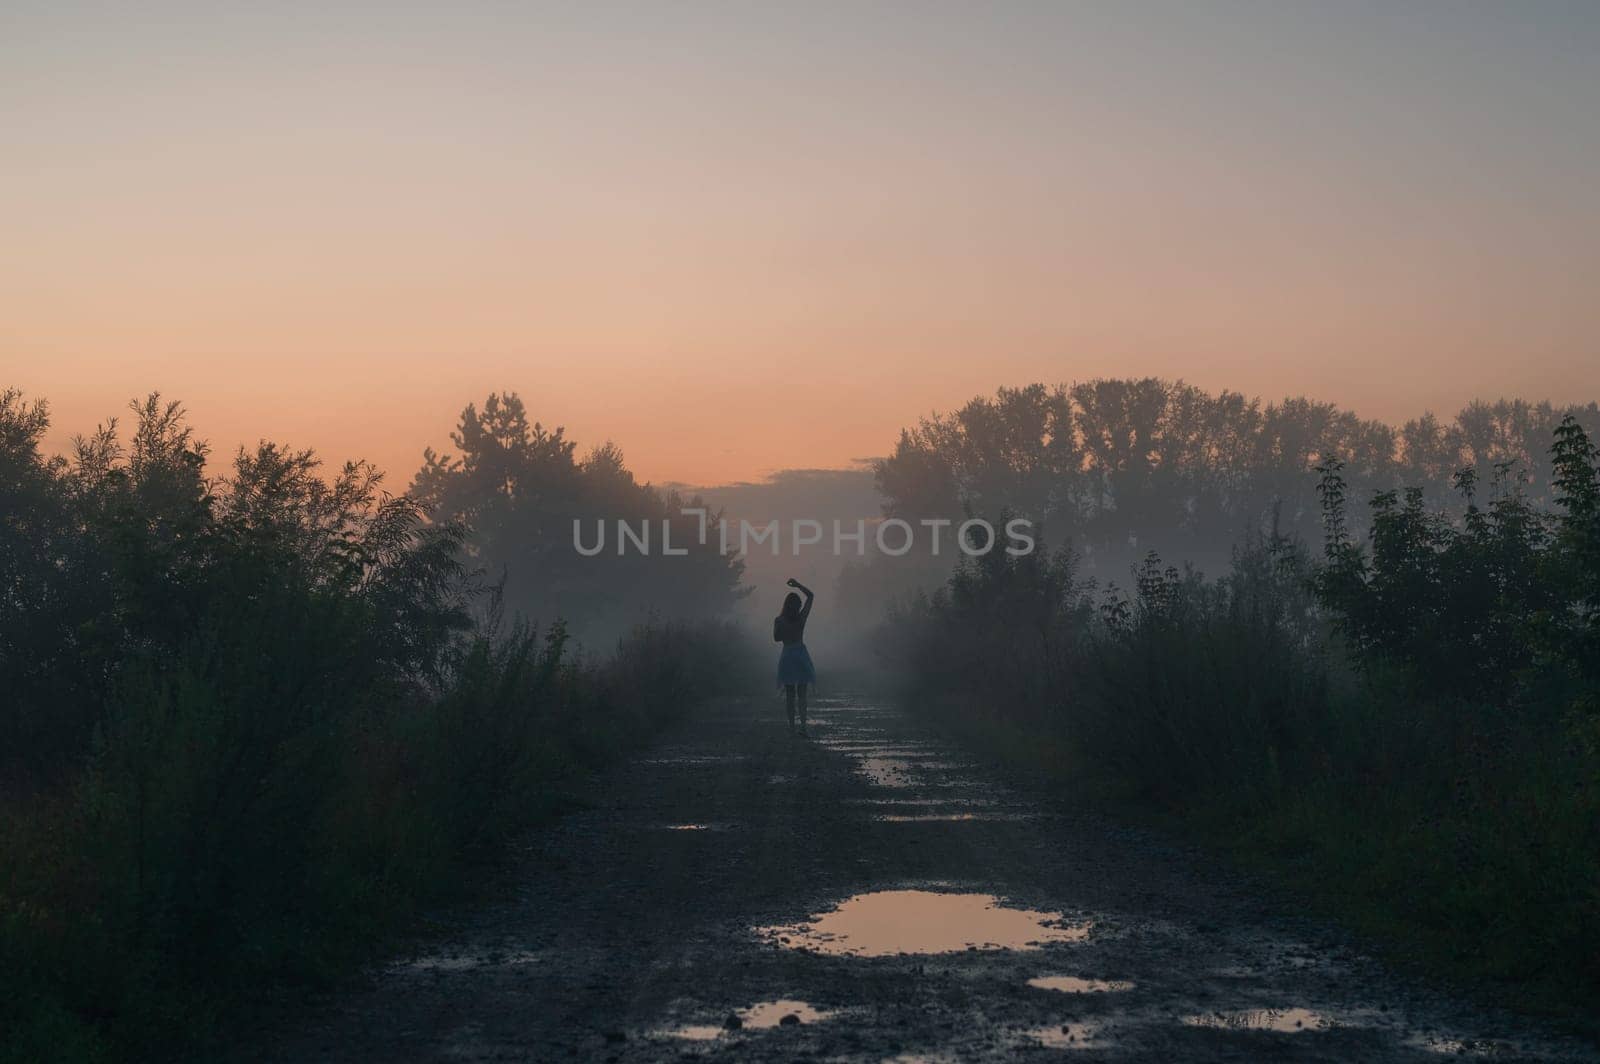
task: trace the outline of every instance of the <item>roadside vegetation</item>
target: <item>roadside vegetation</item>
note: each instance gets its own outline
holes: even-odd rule
[[[667,725],[699,697],[745,676],[740,635],[712,618],[683,622],[635,616],[608,654],[575,650],[559,617],[532,622],[505,608],[498,575],[485,572],[467,519],[433,518],[419,497],[386,494],[380,473],[361,462],[327,473],[312,454],[265,443],[238,454],[226,476],[207,476],[207,450],[186,425],[181,407],[149,397],[125,439],[114,422],[76,441],[71,457],[45,457],[46,406],[6,391],[0,401],[0,1061],[172,1058],[204,1053],[248,1004],[328,985],[378,949],[426,906],[449,898],[499,858],[514,833],[570,804],[583,776]],[[607,473],[643,507],[648,497],[609,450]],[[728,573],[709,573],[716,591],[727,594]]]
[[[908,704],[991,753],[1113,809],[1188,833],[1285,883],[1372,936],[1392,957],[1493,992],[1497,1000],[1591,1024],[1600,994],[1600,471],[1595,446],[1575,415],[1556,424],[1540,457],[1537,501],[1515,461],[1497,463],[1486,483],[1470,463],[1457,472],[1449,506],[1424,486],[1367,486],[1355,521],[1346,464],[1335,446],[1307,456],[1306,479],[1321,517],[1320,550],[1270,515],[1243,535],[1224,574],[1214,579],[1147,554],[1125,589],[1085,576],[1080,553],[1069,546],[1008,559],[1001,551],[963,562],[943,587],[903,599],[877,634],[878,651],[900,681]]]

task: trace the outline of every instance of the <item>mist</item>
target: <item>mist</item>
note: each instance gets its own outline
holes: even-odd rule
[[[150,1062],[1005,1062],[1063,1054],[1103,1062],[1600,1060],[1600,215],[1600,5],[1414,0],[1391,6],[1189,0],[555,5],[392,3],[95,5],[19,3],[0,16],[0,985],[0,1064]]]

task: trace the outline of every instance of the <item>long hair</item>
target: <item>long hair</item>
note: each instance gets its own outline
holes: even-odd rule
[[[801,596],[794,592],[790,592],[784,599],[781,616],[791,619],[798,617],[802,604]]]

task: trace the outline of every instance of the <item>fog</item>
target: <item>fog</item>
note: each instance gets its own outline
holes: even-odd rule
[[[355,955],[493,855],[538,854],[528,927],[589,922],[671,950],[683,927],[746,927],[684,991],[734,1004],[721,1026],[650,1012],[662,1039],[816,1025],[850,1008],[817,976],[799,993],[750,1005],[745,953],[764,934],[800,948],[807,938],[769,919],[773,897],[837,930],[844,956],[876,956],[855,910],[905,919],[891,946],[945,954],[953,943],[977,986],[997,972],[977,944],[994,944],[994,919],[1031,940],[1038,920],[1066,920],[1066,901],[1034,910],[967,893],[904,891],[906,882],[996,882],[1007,892],[1086,844],[1117,849],[1070,905],[1111,897],[1115,913],[1145,906],[1171,856],[1048,812],[1063,802],[1131,811],[1262,860],[1294,854],[1357,920],[1382,920],[1398,942],[1440,943],[1447,973],[1462,967],[1459,928],[1492,928],[1494,949],[1471,963],[1495,980],[1520,979],[1560,1008],[1592,990],[1595,925],[1581,885],[1594,882],[1594,708],[1600,691],[1600,428],[1596,405],[1495,399],[1394,426],[1307,397],[1268,401],[1173,381],[1102,379],[983,395],[884,433],[883,455],[842,469],[794,467],[760,481],[691,487],[640,482],[618,442],[575,438],[513,391],[468,401],[454,417],[449,448],[423,452],[418,469],[326,464],[290,440],[218,455],[194,432],[183,404],[152,394],[50,455],[45,402],[0,392],[0,979],[45,970],[52,999],[95,1018],[105,1013],[83,972],[169,956],[174,1000],[204,1000],[209,972],[229,976],[232,995],[286,978],[270,943],[326,938]],[[1098,938],[1095,919],[1049,936],[1091,953],[1106,942],[1143,942],[1140,960],[1087,984],[1111,997],[1158,984],[1196,955],[1166,935]],[[150,1060],[170,1027],[130,982],[111,1039]],[[1326,983],[1275,976],[1270,1004],[1286,1016],[1362,1018],[1364,971],[1345,1012],[1310,1010]],[[542,837],[587,847],[570,865],[521,841],[559,809],[590,808],[587,826]],[[1167,1045],[1174,1015],[1203,1028],[1219,1000],[1168,993],[1141,1038]],[[458,1000],[490,1003],[477,962],[420,965]],[[1229,948],[1240,966],[1284,954],[1273,932],[1250,932]],[[1024,1039],[1056,1045],[1062,1018],[1040,998],[1019,1001],[1036,1026]],[[774,622],[793,579],[815,610]],[[632,949],[604,952],[618,981],[639,968]],[[557,1038],[597,1037],[592,1024],[550,1019]],[[1182,905],[1209,904],[1209,889],[1179,881]],[[1002,785],[998,766],[1053,797]],[[104,894],[74,894],[77,883],[112,883]]]
[[[851,673],[874,665],[871,638],[892,606],[938,589],[964,560],[970,565],[988,537],[956,538],[963,521],[983,521],[995,530],[995,550],[1020,545],[1003,534],[1008,521],[1022,521],[1035,551],[1070,550],[1079,576],[1102,589],[1129,589],[1152,552],[1166,565],[1223,575],[1244,541],[1275,536],[1320,551],[1324,536],[1318,478],[1335,464],[1347,482],[1351,532],[1362,535],[1374,493],[1414,488],[1441,514],[1459,513],[1466,502],[1457,484],[1466,469],[1480,503],[1516,494],[1546,508],[1552,493],[1549,439],[1564,413],[1593,429],[1600,421],[1595,406],[1506,399],[1475,401],[1447,418],[1425,411],[1397,426],[1307,396],[1270,400],[1146,377],[1005,388],[906,426],[885,426],[883,458],[863,458],[847,469],[791,468],[761,480],[717,485],[641,484],[629,470],[627,451],[610,441],[576,441],[544,423],[514,394],[494,395],[461,411],[448,453],[429,453],[411,488],[437,518],[465,522],[468,550],[486,583],[500,588],[506,608],[546,624],[559,617],[581,644],[601,650],[631,626],[649,618],[732,618],[760,642],[793,577],[820,592],[808,639],[831,666]]]

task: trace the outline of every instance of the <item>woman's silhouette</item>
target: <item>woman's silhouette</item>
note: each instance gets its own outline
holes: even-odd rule
[[[815,669],[803,640],[804,630],[814,599],[813,591],[791,578],[786,584],[804,594],[803,605],[800,596],[792,591],[786,596],[782,610],[774,620],[773,640],[784,644],[778,662],[777,681],[784,689],[789,724],[792,732],[795,724],[796,701],[798,697],[800,733],[805,735],[807,720],[807,687],[815,682]]]

